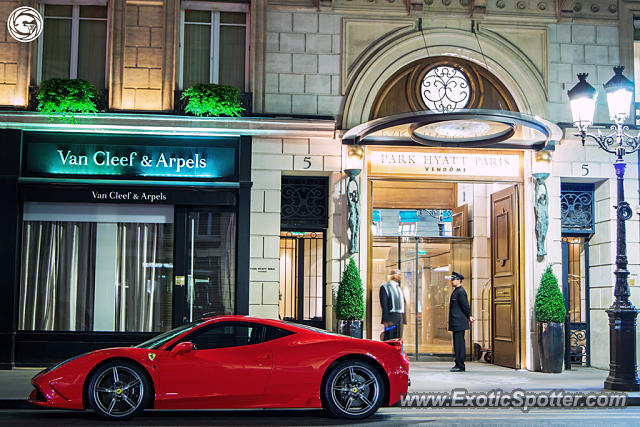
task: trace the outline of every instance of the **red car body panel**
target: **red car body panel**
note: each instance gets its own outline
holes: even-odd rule
[[[46,407],[76,409],[84,409],[88,403],[82,398],[94,369],[102,363],[115,359],[125,359],[137,363],[148,373],[154,390],[153,407],[159,409],[272,408],[321,408],[321,381],[330,366],[340,358],[355,357],[377,364],[388,383],[389,400],[385,404],[393,405],[407,392],[409,363],[405,354],[389,344],[318,332],[275,320],[253,318],[245,316],[220,316],[207,320],[196,328],[177,336],[158,349],[126,347],[98,350],[82,355],[55,368],[43,371],[31,379],[35,389],[29,397],[29,402]],[[198,350],[172,356],[168,349],[174,344],[184,340],[186,334],[215,323],[225,321],[258,323],[288,330],[295,333],[277,339],[256,344],[207,350]]]

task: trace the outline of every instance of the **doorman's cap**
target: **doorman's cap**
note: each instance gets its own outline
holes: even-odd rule
[[[445,276],[445,278],[451,280],[451,279],[455,279],[464,280],[464,276],[454,271],[449,276]]]

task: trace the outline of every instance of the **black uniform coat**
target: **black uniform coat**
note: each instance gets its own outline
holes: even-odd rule
[[[450,297],[449,314],[449,322],[448,331],[460,331],[470,329],[469,317],[471,316],[471,310],[465,289],[461,285],[453,290]]]

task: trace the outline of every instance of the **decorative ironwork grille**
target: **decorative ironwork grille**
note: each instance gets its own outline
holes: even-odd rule
[[[463,72],[456,68],[449,66],[437,66],[428,71],[424,77],[421,86],[421,92],[422,98],[427,107],[431,110],[442,113],[455,111],[466,107],[470,99],[470,87],[469,80]]]
[[[594,234],[594,211],[593,196],[594,188],[592,184],[575,184],[563,183],[561,186],[561,211],[562,233],[581,234]]]
[[[308,230],[319,229],[326,229],[328,226],[328,177],[321,177],[282,176],[281,201],[281,228],[289,230],[304,229]]]
[[[573,365],[581,365],[588,366],[588,356],[587,352],[588,346],[588,326],[587,322],[579,323],[570,322],[570,363]]]

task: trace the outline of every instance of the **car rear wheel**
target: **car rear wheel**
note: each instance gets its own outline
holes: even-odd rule
[[[375,413],[382,403],[385,394],[384,383],[381,376],[375,368],[367,363],[353,360],[341,362],[331,369],[324,385],[323,396],[325,407],[332,415],[343,418],[352,419],[362,419],[370,416]]]
[[[142,370],[132,363],[124,361],[114,361],[101,366],[93,375],[89,384],[88,391],[89,402],[98,416],[105,419],[116,420],[122,420],[129,419],[141,413],[147,405],[150,397],[150,387],[146,376]]]

